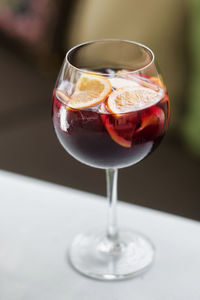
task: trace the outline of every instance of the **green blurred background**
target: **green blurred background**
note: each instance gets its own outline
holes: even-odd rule
[[[106,38],[117,38],[128,39],[143,43],[150,47],[154,52],[156,56],[170,95],[172,111],[171,122],[168,134],[156,152],[139,164],[119,171],[119,196],[121,200],[200,220],[199,186],[200,168],[200,0],[162,0],[141,1],[131,0],[75,0],[71,1],[67,0],[2,0],[0,4],[0,107],[0,168],[57,183],[82,190],[105,195],[105,181],[103,171],[87,167],[74,160],[61,147],[53,131],[51,120],[51,95],[58,72],[66,51],[76,44],[88,40]]]

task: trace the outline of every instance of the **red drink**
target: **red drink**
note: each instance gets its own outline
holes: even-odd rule
[[[116,113],[111,113],[108,108],[108,97],[102,102],[87,108],[79,109],[70,108],[63,97],[55,90],[53,96],[53,121],[55,130],[59,140],[65,150],[78,160],[90,166],[101,168],[120,168],[129,166],[138,162],[143,159],[153,151],[160,142],[166,131],[168,125],[169,113],[169,102],[166,90],[161,82],[155,82],[154,78],[139,76],[135,77],[132,81],[138,89],[146,92],[153,91],[159,94],[155,101],[147,98],[149,102],[144,104],[138,103],[132,111]],[[125,88],[118,87],[119,92]],[[113,91],[117,88],[112,85]],[[126,83],[131,81],[126,78]]]
[[[95,167],[106,169],[107,192],[109,205],[107,228],[106,232],[100,231],[93,234],[93,228],[87,233],[78,235],[71,246],[69,255],[71,263],[79,272],[96,279],[111,280],[124,279],[147,270],[154,260],[154,248],[150,241],[138,233],[128,229],[118,230],[116,219],[117,181],[118,168],[127,167],[140,161],[146,157],[157,147],[167,130],[169,118],[169,101],[166,89],[156,68],[153,52],[144,45],[130,41],[116,40],[98,40],[84,43],[74,47],[67,53],[56,83],[56,87],[53,94],[53,122],[58,139],[67,152],[83,163]]]

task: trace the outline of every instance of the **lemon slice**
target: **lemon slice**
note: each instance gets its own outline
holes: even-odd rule
[[[75,109],[80,109],[89,107],[94,106],[104,101],[111,92],[112,91],[112,87],[110,81],[106,78],[102,76],[98,75],[88,74],[83,74],[79,79],[76,86],[75,91],[68,103],[68,106]]]
[[[162,97],[161,93],[155,91],[151,89],[142,87],[138,87],[125,87],[118,89],[110,94],[107,101],[107,106],[110,112],[116,114],[129,112],[134,111],[145,108],[154,104],[160,101]]]

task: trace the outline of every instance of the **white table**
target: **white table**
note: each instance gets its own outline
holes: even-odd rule
[[[92,226],[99,227],[104,226],[106,214],[106,203],[103,197],[71,189],[2,171],[0,173],[0,300],[7,300],[122,300],[200,300],[200,223],[191,220],[120,202],[118,212],[121,226],[129,226],[146,234],[156,244],[156,260],[153,268],[142,276],[125,281],[111,282],[105,282],[93,280],[80,275],[71,268],[66,260],[66,251],[74,235]]]

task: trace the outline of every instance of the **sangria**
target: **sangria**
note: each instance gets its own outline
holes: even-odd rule
[[[166,131],[168,124],[169,101],[167,93],[162,81],[154,78],[141,76],[140,74],[131,74],[131,70],[125,71],[126,70],[115,72],[113,69],[112,75],[105,78],[101,77],[98,73],[81,75],[77,84],[75,91],[72,95],[68,94],[68,84],[60,86],[54,91],[53,98],[53,120],[56,133],[63,147],[74,157],[84,163],[91,166],[101,168],[120,168],[129,166],[138,162],[152,152],[158,145]],[[101,84],[101,80],[104,85],[108,84],[108,89],[99,101],[98,99],[93,104],[88,101],[78,103],[76,98],[83,88],[85,88],[85,93],[95,92],[96,87]]]
[[[107,190],[109,203],[107,231],[83,233],[76,237],[70,249],[70,260],[75,269],[84,274],[91,277],[106,280],[123,279],[143,272],[151,265],[154,259],[154,248],[151,242],[146,237],[131,230],[118,229],[116,217],[117,183],[117,170],[137,163],[154,151],[161,141],[167,130],[169,121],[169,99],[167,91],[161,76],[157,71],[153,52],[145,46],[131,41],[111,40],[101,40],[81,44],[71,49],[66,56],[53,93],[52,118],[56,134],[61,144],[68,153],[76,159],[85,164],[93,167],[105,169],[107,178]]]

